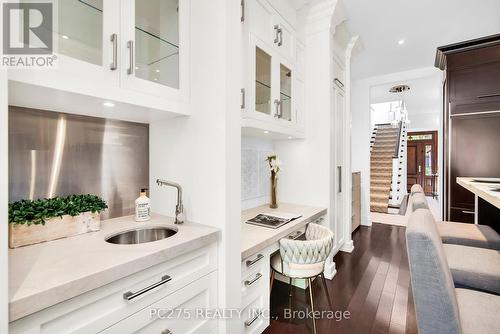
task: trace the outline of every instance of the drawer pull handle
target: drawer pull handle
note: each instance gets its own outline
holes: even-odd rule
[[[260,311],[250,320],[245,321],[245,327],[249,327],[261,316],[262,312],[263,311]]]
[[[467,214],[475,214],[475,212],[473,211],[462,210],[462,213]]]
[[[161,280],[146,287],[136,292],[129,291],[123,294],[123,298],[128,301],[130,301],[137,297],[142,295],[147,292],[160,286],[172,280],[171,276],[165,275],[163,276],[162,276]]]
[[[496,97],[500,97],[500,93],[495,93],[497,94],[492,94],[480,95],[476,97],[478,98],[485,98]]]
[[[261,273],[257,273],[255,277],[251,280],[246,280],[244,283],[246,287],[250,286],[260,279],[262,276],[262,274]]]
[[[172,332],[168,329],[166,329],[162,331],[161,334],[172,334]]]
[[[247,267],[250,267],[265,257],[261,254],[258,254],[256,258],[253,260],[247,260],[246,263]]]

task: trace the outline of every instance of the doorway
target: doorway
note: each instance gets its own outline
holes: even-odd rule
[[[419,132],[408,132],[407,149],[407,189],[410,189],[413,184],[420,184],[423,188],[426,196],[430,196],[435,197],[437,193],[437,187],[436,183],[438,166],[437,165],[437,138],[438,140],[437,131],[423,131]]]

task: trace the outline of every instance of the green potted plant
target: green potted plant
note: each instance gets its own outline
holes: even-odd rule
[[[65,197],[57,197],[48,199],[28,200],[23,200],[9,204],[9,247],[13,248],[63,238],[88,232],[100,230],[100,212],[108,207],[105,201],[94,195],[72,195]]]

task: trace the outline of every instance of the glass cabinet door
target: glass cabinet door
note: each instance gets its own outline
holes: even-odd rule
[[[292,121],[292,71],[286,66],[280,63],[280,118],[288,121]]]
[[[271,116],[271,89],[272,85],[271,78],[271,73],[272,60],[271,56],[264,51],[258,47],[256,47],[255,56],[255,111],[266,114]]]
[[[58,52],[63,55],[97,65],[103,66],[103,0],[65,0],[63,1],[58,1],[57,10],[58,24],[55,32],[58,43]]]
[[[135,77],[173,88],[179,89],[179,0],[135,0],[135,46],[134,50],[135,54]]]

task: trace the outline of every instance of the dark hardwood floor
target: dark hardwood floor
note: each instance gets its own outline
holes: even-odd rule
[[[353,234],[355,248],[352,254],[340,252],[334,258],[337,268],[337,273],[333,280],[327,282],[334,311],[349,312],[351,317],[338,321],[331,319],[317,319],[318,333],[342,333],[350,334],[417,333],[417,328],[411,290],[405,242],[405,228],[401,227],[374,223],[371,228],[362,226]],[[270,334],[289,333],[311,333],[311,319],[285,319],[285,309],[289,309],[288,285],[275,280],[271,298],[271,314],[274,318],[264,333]],[[291,310],[309,310],[308,292],[294,287]],[[319,281],[313,281],[313,290],[316,310],[329,310],[326,297]]]

